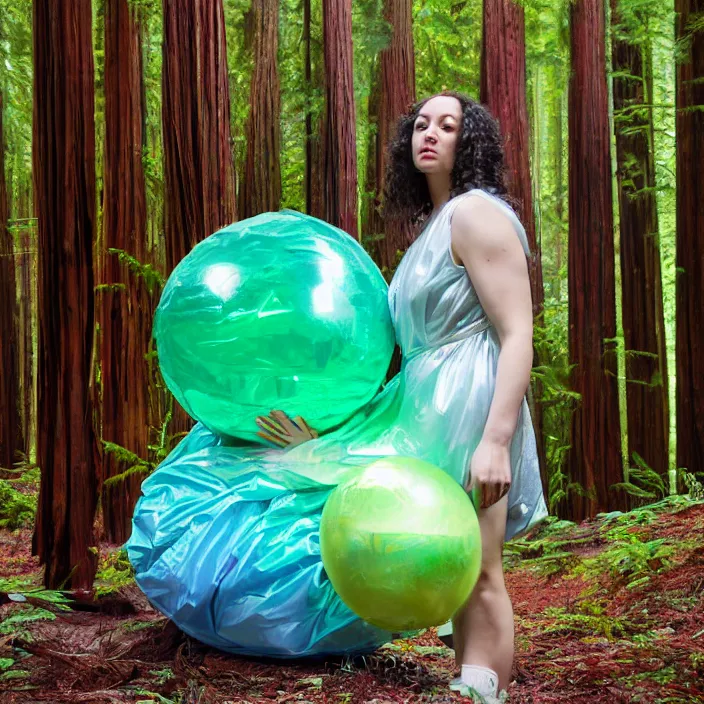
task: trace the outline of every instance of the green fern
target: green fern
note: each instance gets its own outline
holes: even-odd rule
[[[12,530],[31,525],[34,519],[36,509],[37,499],[36,495],[23,493],[14,488],[10,480],[0,479],[0,528]]]
[[[15,637],[20,636],[27,639],[31,637],[29,633],[26,629],[26,625],[41,620],[47,620],[52,621],[56,619],[55,614],[45,609],[31,607],[17,612],[5,617],[0,624],[0,634],[6,635],[11,634]]]
[[[635,451],[632,455],[636,466],[629,468],[628,481],[614,484],[610,487],[613,491],[621,489],[632,496],[639,498],[655,500],[663,498],[667,496],[668,490],[662,477],[646,463],[644,459]]]
[[[168,434],[168,429],[173,416],[173,397],[169,395],[169,406],[159,429],[153,429],[157,435],[157,443],[148,445],[149,457],[145,458],[140,457],[129,449],[115,443],[103,439],[102,442],[105,452],[114,455],[119,462],[129,466],[123,471],[105,480],[103,486],[106,491],[110,491],[132,476],[142,475],[146,477],[156,469],[178,443],[187,433]]]
[[[103,555],[99,564],[94,584],[95,592],[97,596],[102,596],[113,593],[126,586],[133,584],[134,580],[134,571],[132,566],[128,559],[126,549],[120,549]]]
[[[642,542],[636,534],[627,531],[622,525],[617,530],[608,532],[607,539],[611,542],[611,546],[597,556],[583,560],[572,572],[576,575],[582,575],[587,579],[599,579],[606,575],[610,576],[615,585],[635,589],[648,583],[653,576],[669,567],[671,558],[676,550],[675,546],[662,539]]]
[[[682,474],[682,479],[687,488],[690,499],[697,501],[704,500],[704,484],[701,483],[694,474],[683,471]]]
[[[108,253],[118,256],[120,262],[126,265],[132,274],[143,279],[150,294],[159,289],[163,288],[165,282],[165,278],[156,268],[149,264],[143,264],[133,256],[123,250],[115,248],[108,248]]]
[[[625,620],[610,616],[603,611],[597,610],[597,613],[568,613],[565,607],[548,607],[543,614],[547,617],[555,620],[543,630],[543,634],[568,632],[583,637],[601,636],[611,640],[623,636],[631,629],[631,625]],[[584,601],[580,606],[580,608],[584,606]]]

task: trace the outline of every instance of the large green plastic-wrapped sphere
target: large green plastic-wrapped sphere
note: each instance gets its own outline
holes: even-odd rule
[[[257,441],[255,418],[276,409],[304,417],[313,428],[323,432],[343,422],[373,397],[385,378],[395,340],[387,302],[387,286],[379,270],[357,241],[342,231],[316,218],[285,210],[277,213],[266,213],[228,226],[199,243],[177,266],[166,283],[155,317],[154,331],[162,374],[170,390],[190,415],[218,434]]]
[[[332,491],[323,511],[320,530],[322,562],[332,585],[345,604],[361,618],[374,625],[392,632],[402,632],[441,624],[450,619],[467,600],[478,578],[481,564],[481,541],[478,520],[471,501],[461,486],[439,468],[420,460],[403,457],[390,457],[371,464]]]

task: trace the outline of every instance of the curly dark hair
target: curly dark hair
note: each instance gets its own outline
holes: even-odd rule
[[[415,221],[422,220],[432,211],[433,207],[425,175],[414,166],[411,144],[415,121],[423,106],[434,97],[447,96],[456,98],[462,106],[462,129],[458,139],[454,166],[451,176],[451,198],[474,188],[484,189],[506,200],[507,191],[504,179],[504,159],[501,134],[498,123],[485,107],[466,95],[453,91],[445,91],[418,102],[398,121],[396,134],[387,148],[387,165],[385,179],[383,217]]]

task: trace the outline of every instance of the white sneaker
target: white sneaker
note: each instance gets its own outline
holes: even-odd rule
[[[451,682],[450,689],[459,693],[463,697],[471,697],[473,703],[488,704],[503,704],[505,700],[489,695],[482,695],[475,689],[461,682],[460,678],[457,678]]]
[[[498,677],[497,673],[488,668],[470,665],[463,665],[461,677],[453,679],[450,684],[450,690],[459,692],[463,696],[471,696],[476,700],[476,696],[480,697],[479,701],[489,704],[501,704],[501,700],[498,697]]]

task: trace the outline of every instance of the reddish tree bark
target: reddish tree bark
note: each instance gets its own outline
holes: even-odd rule
[[[17,325],[17,307],[14,252],[12,237],[8,226],[9,214],[8,198],[5,177],[3,124],[3,95],[0,91],[0,361],[2,365],[0,371],[0,467],[11,468],[16,458],[16,452],[22,449],[22,428],[19,407],[20,394],[17,351],[18,334]]]
[[[230,108],[224,16],[222,0],[163,0],[164,21],[163,76],[162,84],[163,100],[162,112],[166,184],[166,231],[167,265],[169,272],[201,240],[237,218],[230,130]]]
[[[381,197],[383,193],[386,164],[386,151],[398,120],[415,101],[415,69],[412,12],[412,0],[385,0],[383,13],[392,30],[389,46],[381,52],[377,72],[378,81],[374,81],[369,107],[370,123],[377,125],[370,147],[365,191],[372,200],[366,209],[363,226],[365,236],[382,235],[372,248],[378,265],[389,274],[395,269],[398,251],[404,253],[413,241],[414,231],[408,221],[394,220],[384,221],[379,212]]]
[[[105,0],[105,135],[103,205],[103,278],[101,340],[102,418],[102,440],[117,444],[144,459],[149,456],[149,382],[146,356],[149,346],[152,305],[142,277],[132,276],[116,255],[107,251],[112,248],[124,251],[142,263],[146,263],[146,197],[142,153],[144,144],[142,95],[143,89],[141,27],[127,0]],[[122,543],[129,537],[132,513],[143,477],[134,475],[112,489],[105,487],[102,493],[103,520],[106,537],[111,542]],[[119,460],[113,452],[103,452],[103,480],[124,472],[132,465]]]
[[[544,294],[540,251],[536,237],[535,219],[533,210],[530,165],[529,123],[526,96],[526,61],[524,8],[514,0],[484,0],[481,84],[481,100],[498,120],[503,134],[507,178],[510,194],[517,202],[517,212],[526,230],[532,255],[530,259],[531,281],[534,314],[537,319],[542,313]]]
[[[704,0],[676,0],[675,8],[678,13],[677,36],[687,47],[687,57],[677,66],[677,114],[676,129],[677,151],[677,238],[676,259],[678,270],[676,289],[676,328],[677,378],[676,398],[677,420],[677,465],[691,472],[701,472],[704,465],[704,365],[702,323],[704,316],[704,182],[701,175],[704,170],[704,110],[704,31],[691,25],[704,14]]]
[[[616,332],[614,254],[609,115],[605,57],[605,20],[603,0],[577,0],[572,6],[572,71],[569,106],[569,235],[568,267],[569,301],[569,336],[570,362],[576,365],[572,378],[573,389],[581,395],[581,401],[573,417],[571,449],[569,456],[569,480],[580,484],[591,495],[570,497],[566,512],[570,518],[581,519],[602,510],[623,507],[622,501],[609,490],[610,485],[622,481],[621,437],[617,385],[617,361],[613,342]]]
[[[97,560],[90,549],[94,542],[93,522],[97,500],[97,483],[91,397],[91,358],[94,329],[94,297],[92,252],[95,216],[95,159],[93,62],[90,0],[59,3],[48,0],[35,0],[33,7],[34,86],[33,171],[38,223],[39,276],[38,451],[41,479],[34,548],[45,566],[44,583],[52,589],[67,581],[71,587],[91,587]]]
[[[353,82],[352,13],[351,0],[323,0],[323,32],[325,79],[325,113],[323,151],[323,191],[325,220],[358,239],[357,203],[356,121]]]
[[[544,289],[540,249],[536,234],[535,218],[533,209],[530,164],[529,120],[526,97],[526,60],[524,7],[513,0],[484,0],[480,99],[499,121],[503,137],[507,178],[509,193],[516,202],[518,215],[525,228],[531,252],[529,267],[534,320],[541,325],[544,300]],[[532,413],[538,446],[543,484],[548,485],[543,444],[543,419],[542,408],[539,402],[532,404]],[[534,384],[535,396],[539,399],[543,393],[539,384]]]
[[[637,453],[668,482],[669,450],[669,414],[666,351],[656,195],[655,167],[651,139],[653,132],[652,112],[639,107],[652,102],[652,71],[647,71],[643,57],[644,47],[631,44],[617,35],[612,44],[614,110],[616,114],[617,175],[620,211],[620,250],[622,281],[622,312],[626,358],[629,457]],[[612,18],[615,23],[619,21],[618,0],[612,0]]]
[[[250,111],[246,128],[247,142],[247,153],[244,174],[241,184],[239,205],[240,217],[247,218],[265,212],[279,210],[281,198],[280,141],[280,86],[277,64],[279,13],[279,0],[253,0],[251,9],[253,32],[254,69],[252,73],[250,92]]]
[[[321,137],[323,130],[323,123],[319,117],[316,121],[316,127],[314,131],[314,121],[313,112],[309,103],[306,110],[305,119],[305,178],[306,212],[311,215],[320,219],[324,218],[323,196],[322,149]],[[303,0],[303,37],[305,44],[305,81],[310,95],[314,87],[323,84],[320,62],[316,62],[315,70],[313,64],[313,45],[311,31],[311,0]]]
[[[230,127],[230,108],[224,16],[222,0],[163,0],[163,20],[164,42],[163,48],[162,111],[166,191],[165,239],[167,270],[171,271],[198,242],[237,218]],[[193,425],[185,412],[174,400],[174,414],[171,433],[187,431]]]

